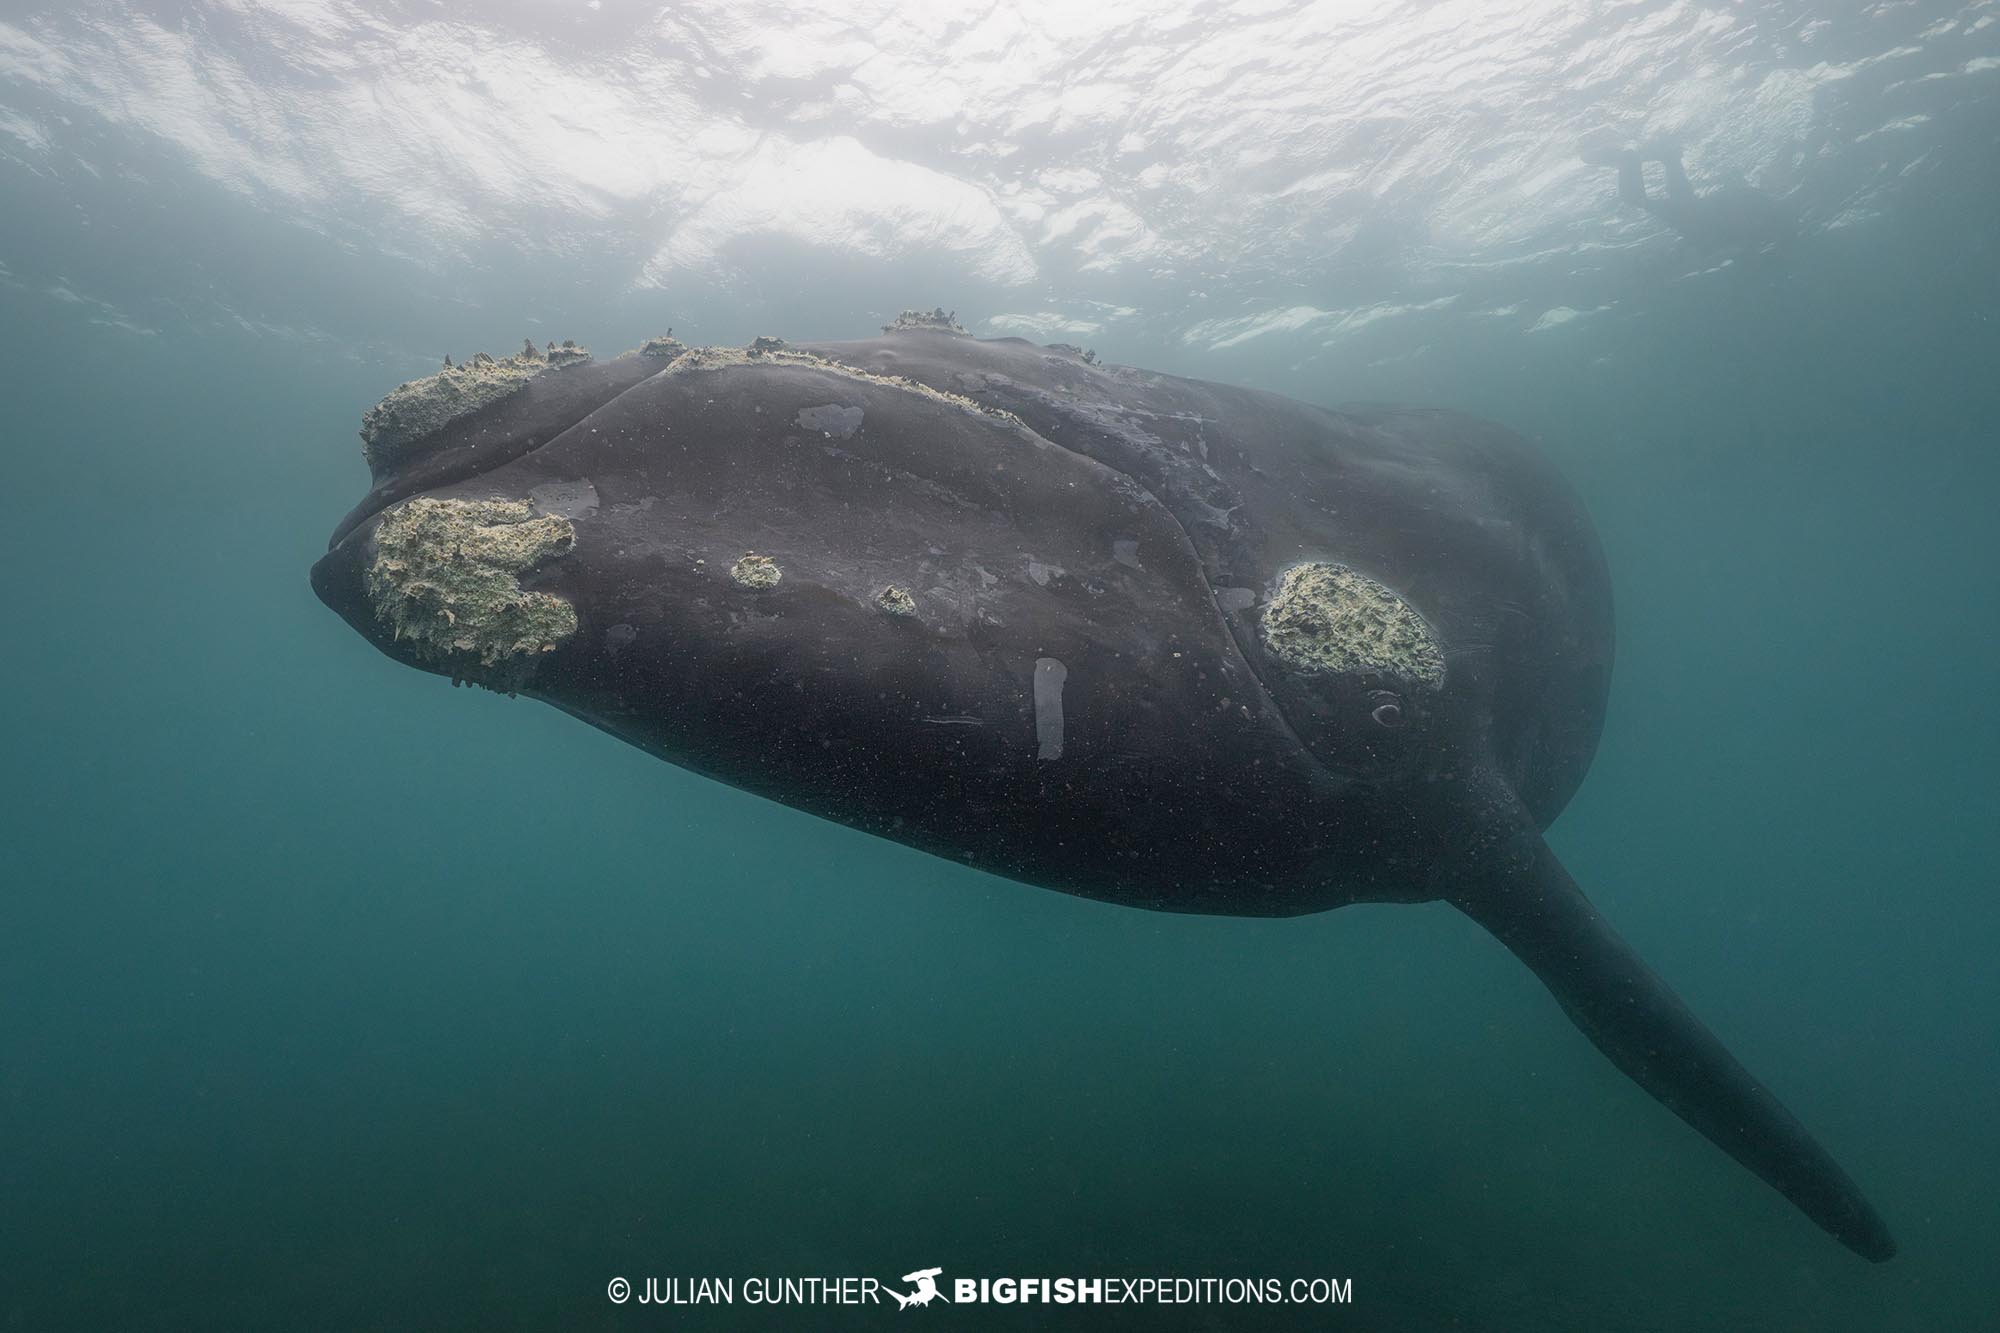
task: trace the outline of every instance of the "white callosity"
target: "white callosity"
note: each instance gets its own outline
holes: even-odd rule
[[[1390,588],[1341,564],[1309,561],[1286,569],[1273,596],[1263,609],[1261,629],[1266,648],[1284,665],[1303,672],[1356,672],[1392,675],[1415,684],[1433,687],[1443,684],[1446,664],[1436,638],[1423,618]]]
[[[545,562],[567,553],[575,543],[575,530],[568,518],[536,514],[522,501],[441,499],[426,496],[408,500],[384,512],[373,534],[374,556],[366,572],[366,587],[377,617],[419,661],[509,693],[523,685],[540,658],[577,632],[578,620],[574,607],[559,596],[523,589],[520,578]]]
[[[752,552],[745,554],[732,564],[730,574],[733,580],[742,586],[757,590],[767,590],[777,585],[782,579],[782,570],[773,558]]]
[[[891,584],[878,589],[873,599],[876,606],[888,614],[899,617],[914,617],[917,613],[917,606],[914,596],[906,589],[898,585]]]
[[[481,352],[464,364],[454,365],[448,361],[438,373],[399,385],[364,414],[361,430],[365,457],[372,468],[379,469],[397,461],[420,442],[455,421],[514,394],[535,377],[550,370],[589,362],[590,353],[570,342],[538,351],[530,341],[518,355],[497,359]]]

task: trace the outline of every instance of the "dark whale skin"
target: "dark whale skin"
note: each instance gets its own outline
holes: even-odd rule
[[[1526,442],[1496,425],[1452,413],[1390,407],[1333,412],[1266,393],[1099,364],[1074,352],[928,326],[861,341],[618,360],[552,373],[423,442],[338,529],[312,580],[320,597],[392,658],[479,681],[478,665],[429,657],[393,635],[369,589],[379,524],[410,498],[516,502],[573,527],[573,545],[521,573],[520,588],[573,606],[576,627],[503,686],[554,705],[662,758],[768,798],[1007,877],[1131,906],[1186,912],[1284,916],[1365,901],[1449,900],[1532,966],[1579,1028],[1638,1083],[1860,1254],[1879,1261],[1895,1253],[1886,1227],[1840,1168],[1599,917],[1539,837],[1583,780],[1603,724],[1614,646],[1609,578],[1594,531],[1571,489]],[[1291,659],[1272,628],[1296,570],[1346,570],[1436,647],[1436,655],[1327,670]],[[768,586],[753,577],[759,558],[780,573]]]

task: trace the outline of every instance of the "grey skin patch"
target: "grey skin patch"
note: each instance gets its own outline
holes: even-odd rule
[[[1064,747],[1063,690],[1067,675],[1066,666],[1058,659],[1044,657],[1037,659],[1033,682],[1033,693],[1039,760],[1060,760]]]
[[[830,403],[802,409],[796,415],[797,424],[803,429],[815,432],[834,439],[849,439],[860,427],[865,416],[861,407]]]
[[[1237,587],[1218,587],[1215,591],[1215,599],[1219,608],[1225,613],[1232,613],[1247,609],[1257,603],[1257,594],[1253,589]]]
[[[606,652],[614,656],[637,640],[638,630],[630,623],[620,622],[609,627],[604,634]]]
[[[598,494],[593,484],[586,478],[573,481],[556,481],[532,488],[529,492],[530,502],[544,514],[550,514],[573,520],[581,519],[595,513],[600,503]]]
[[[751,589],[764,590],[777,586],[783,573],[773,558],[754,553],[747,553],[732,564],[729,575],[738,583]]]
[[[520,578],[540,563],[569,552],[576,538],[570,521],[557,515],[534,517],[527,503],[499,499],[479,501],[417,497],[385,511],[374,532],[375,555],[366,573],[367,592],[378,618],[419,661],[510,694],[525,684],[540,657],[577,632],[578,619],[571,603],[550,594],[522,589]]]
[[[1381,672],[1434,688],[1444,683],[1445,667],[1442,651],[1425,620],[1390,588],[1343,565],[1311,561],[1286,570],[1262,616],[1262,634],[1267,647],[1284,665],[1303,671]]]
[[[888,614],[900,617],[914,617],[918,611],[914,597],[908,590],[897,585],[892,584],[885,586],[876,592],[873,599],[875,605]]]
[[[1113,544],[1113,557],[1118,563],[1134,569],[1143,571],[1144,567],[1138,560],[1137,553],[1139,543],[1135,540],[1115,540]]]
[[[1052,577],[1061,577],[1067,572],[1064,568],[1031,559],[1028,564],[1028,572],[1031,579],[1039,586],[1047,587]]]

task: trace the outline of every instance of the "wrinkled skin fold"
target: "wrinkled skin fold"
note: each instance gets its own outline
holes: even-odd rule
[[[1258,392],[1099,365],[1069,349],[971,337],[928,317],[865,341],[728,351],[655,340],[644,355],[531,369],[520,388],[395,451],[312,573],[319,597],[396,660],[542,700],[673,763],[821,816],[1028,883],[1154,910],[1284,916],[1365,901],[1451,901],[1533,968],[1580,1030],[1642,1087],[1856,1252],[1877,1261],[1895,1253],[1887,1228],[1836,1164],[1596,914],[1540,837],[1584,777],[1602,725],[1613,653],[1609,583],[1594,532],[1572,493],[1523,440],[1487,422],[1429,410],[1328,411]],[[435,408],[417,381],[398,400]]]

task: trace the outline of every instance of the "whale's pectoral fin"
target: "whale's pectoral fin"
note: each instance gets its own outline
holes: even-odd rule
[[[1536,973],[1572,1020],[1612,1062],[1660,1102],[1791,1201],[1813,1221],[1856,1253],[1876,1263],[1892,1258],[1897,1248],[1885,1224],[1854,1183],[1771,1092],[1758,1082],[1597,912],[1523,814],[1514,827],[1493,837],[1474,853],[1475,867],[1449,892],[1449,900],[1493,934]]]

